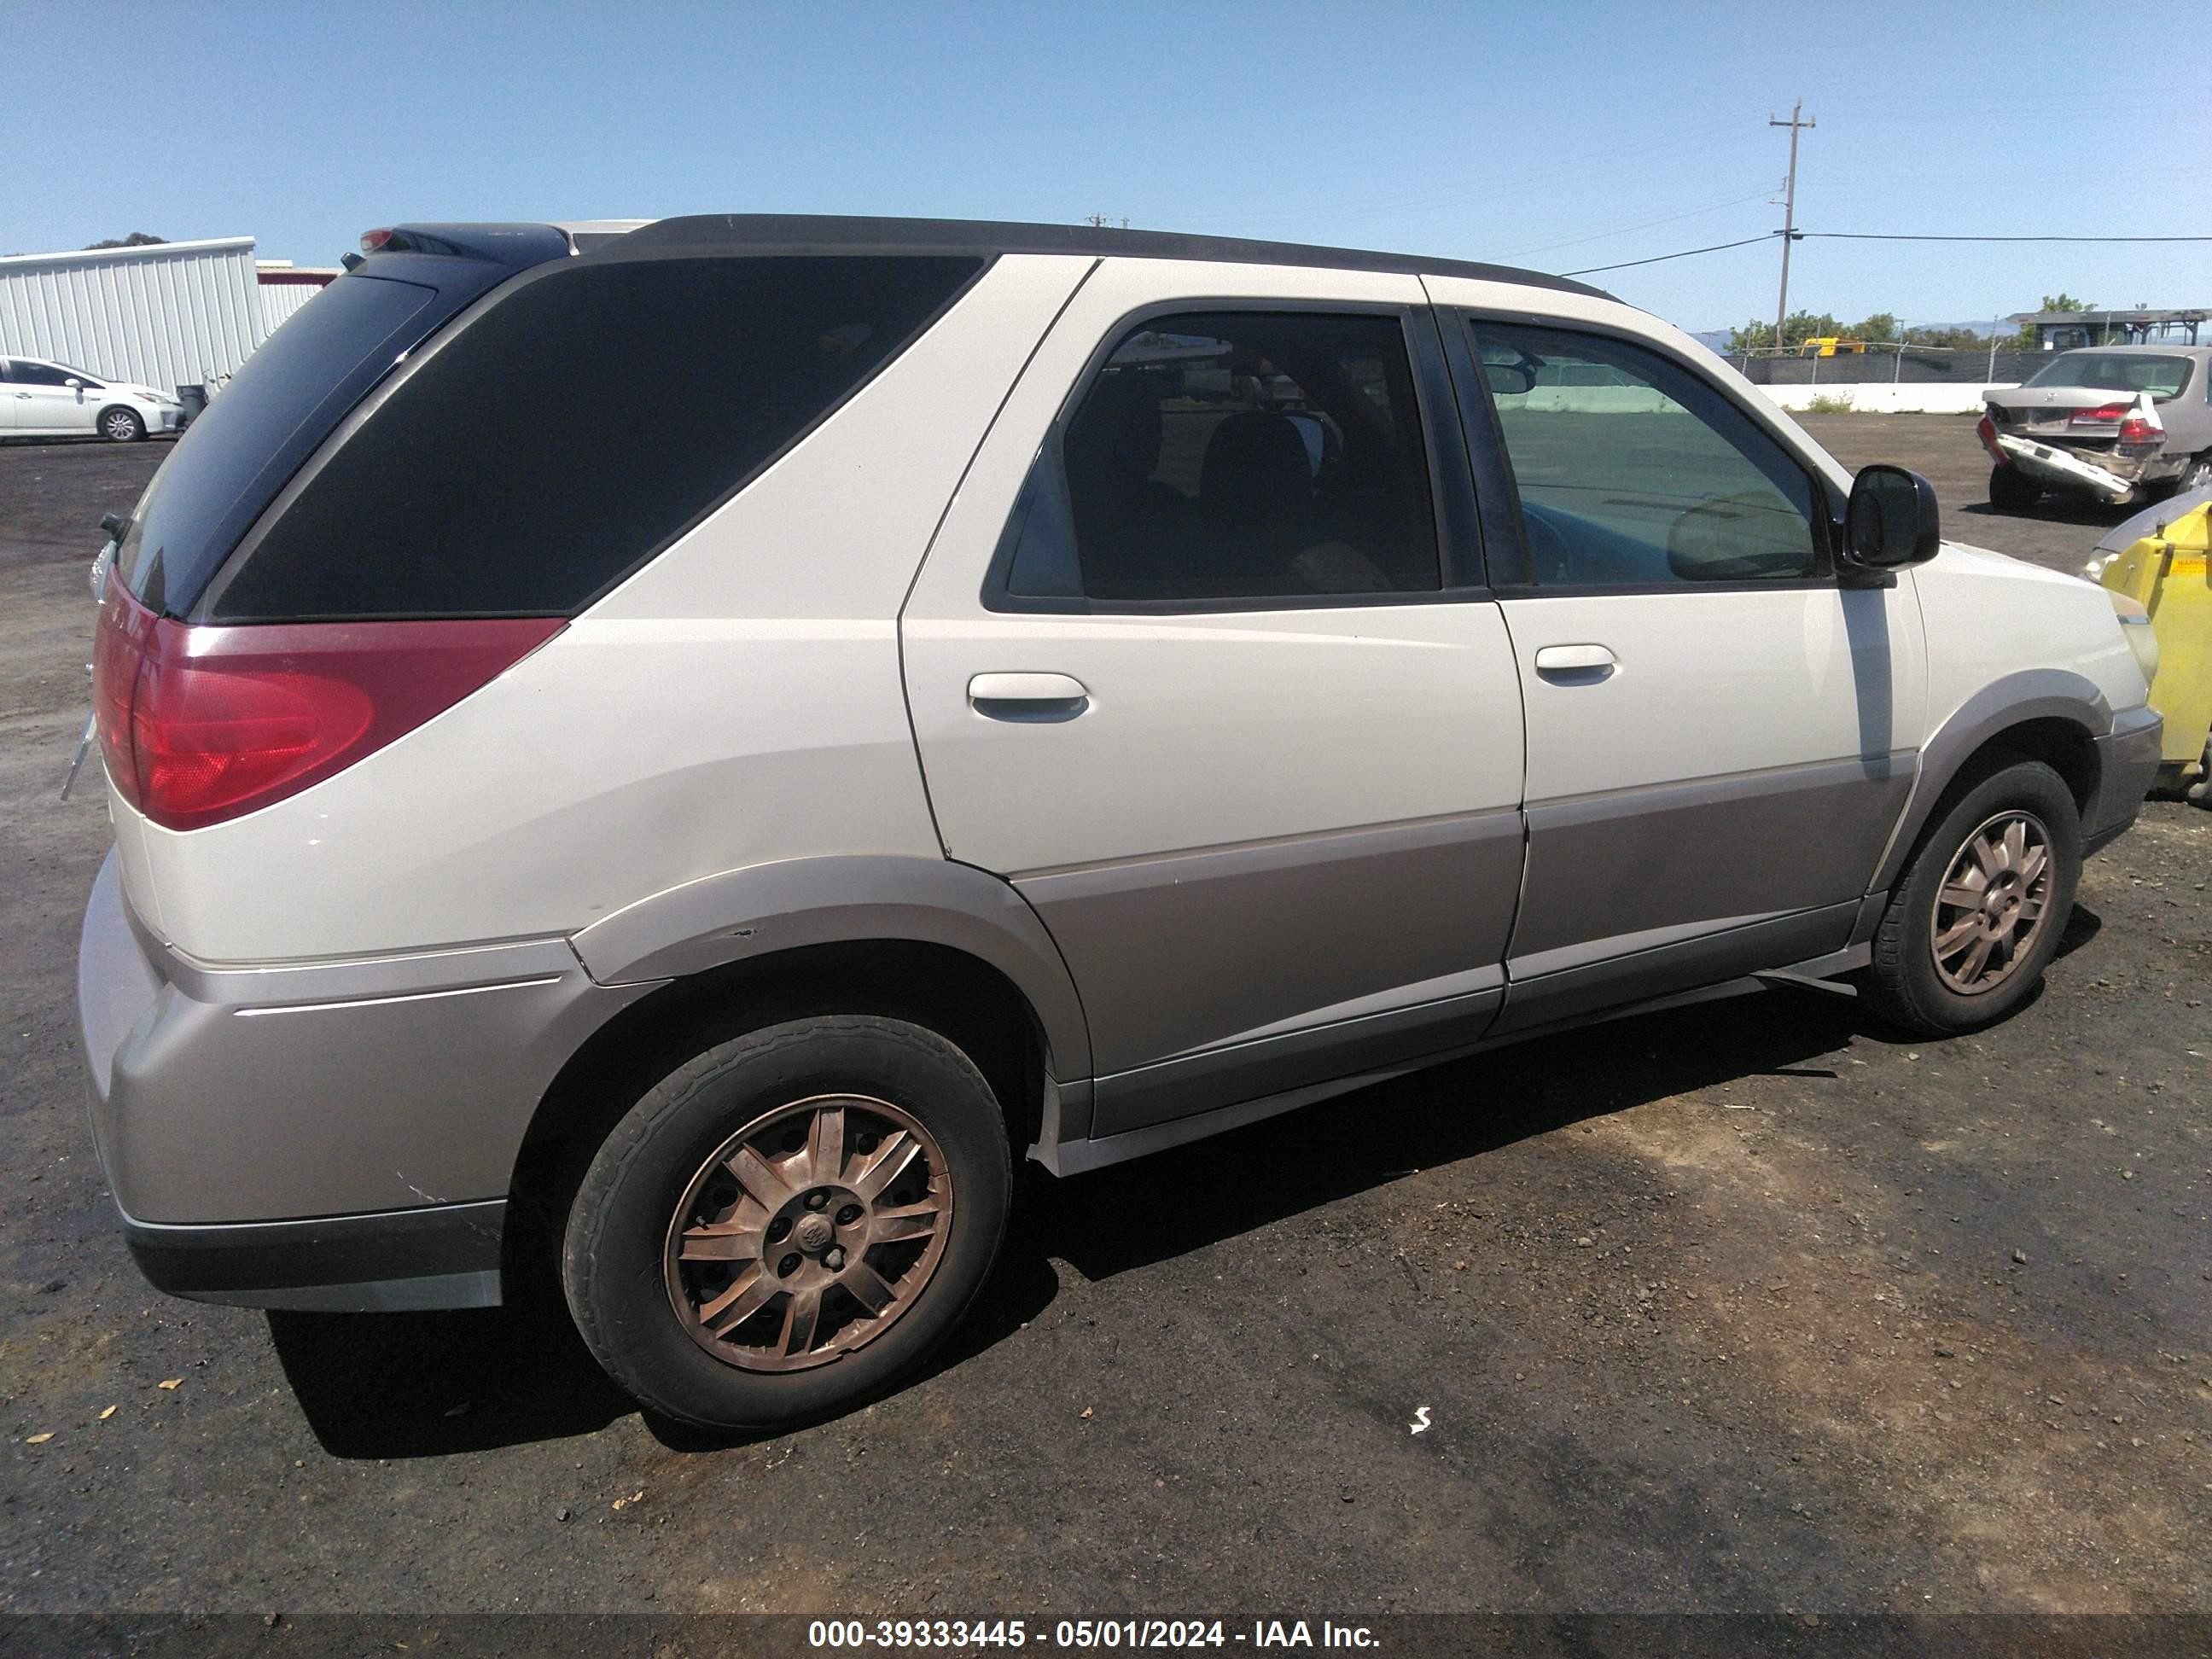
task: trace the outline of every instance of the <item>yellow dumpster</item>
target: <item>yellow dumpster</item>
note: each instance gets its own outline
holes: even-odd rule
[[[2107,537],[2084,574],[2113,592],[2128,596],[2147,611],[2159,651],[2149,699],[2165,720],[2160,784],[2186,791],[2191,799],[2211,805],[2212,757],[2208,755],[2208,741],[2212,741],[2212,574],[2208,574],[2208,533],[2212,533],[2212,501],[2194,492],[2189,501],[2171,501],[2136,516]]]

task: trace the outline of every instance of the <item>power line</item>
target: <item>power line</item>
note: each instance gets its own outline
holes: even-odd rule
[[[1778,231],[1771,231],[1751,238],[1641,259],[1563,272],[1564,276],[1580,276],[1658,263],[1747,246],[1765,241],[1783,234]]]
[[[1970,235],[1800,232],[1796,236],[1832,240],[1861,240],[1990,243],[2191,243],[2212,241],[2212,235],[2098,236],[2051,235]]]
[[[2212,235],[2140,236],[2027,236],[1847,233],[1826,233],[1799,230],[1788,233],[1792,240],[1820,239],[1982,243],[2069,243],[2089,244],[2193,243],[2212,242]],[[1785,234],[1778,229],[1756,237],[1636,260],[1559,273],[1566,276],[1580,276],[1653,264],[1743,246]]]

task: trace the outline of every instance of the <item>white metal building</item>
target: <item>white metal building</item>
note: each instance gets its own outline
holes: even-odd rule
[[[250,236],[112,249],[0,258],[0,353],[53,359],[101,375],[166,389],[201,385],[232,375],[270,331]]]
[[[289,261],[264,260],[258,262],[259,293],[264,325],[264,333],[273,333],[276,327],[342,274],[342,270],[333,267],[301,267]]]

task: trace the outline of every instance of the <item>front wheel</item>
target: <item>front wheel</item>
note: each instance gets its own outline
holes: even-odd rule
[[[2014,465],[2001,463],[1992,467],[1988,489],[1990,506],[2004,512],[2025,512],[2034,507],[2043,493],[2041,486]]]
[[[110,441],[121,442],[137,441],[146,434],[143,422],[135,410],[120,405],[106,410],[100,417],[99,428],[102,436]]]
[[[764,1430],[849,1407],[914,1366],[958,1322],[997,1255],[1010,1205],[1012,1177],[1003,1113],[988,1084],[958,1048],[921,1025],[868,1016],[799,1019],[750,1033],[708,1049],[650,1090],[617,1125],[593,1158],[572,1204],[563,1243],[563,1286],[580,1334],[603,1366],[634,1397],[668,1415],[712,1429]]]
[[[1875,936],[1868,988],[1872,1006],[1893,1022],[1917,1033],[1937,1035],[1971,1030],[2004,1018],[2028,996],[2055,954],[2074,902],[2082,859],[2078,808],[2062,778],[2042,763],[2021,760],[1996,766],[1958,794],[1923,839],[1899,882]]]

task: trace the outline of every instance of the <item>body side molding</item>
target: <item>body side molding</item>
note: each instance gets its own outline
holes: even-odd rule
[[[608,985],[671,979],[800,946],[881,939],[939,945],[975,957],[1005,975],[1030,1002],[1048,1043],[1048,1068],[1056,1079],[1083,1079],[1091,1075],[1088,1027],[1067,967],[1042,922],[1011,884],[975,867],[940,858],[904,855],[836,855],[785,860],[730,870],[668,889],[592,923],[573,937],[574,949],[594,980]]]
[[[1918,774],[1869,886],[1870,893],[1893,888],[1909,854],[1942,794],[1973,752],[2003,730],[2029,720],[2057,719],[2078,727],[2086,739],[2095,740],[2112,732],[2114,714],[2102,690],[2087,678],[2064,669],[2042,668],[2009,673],[1987,684],[1961,702],[1929,736],[1922,749]]]

